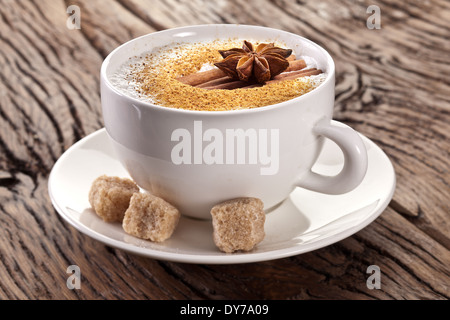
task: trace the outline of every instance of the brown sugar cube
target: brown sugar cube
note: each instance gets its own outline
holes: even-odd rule
[[[170,238],[178,223],[180,216],[180,212],[170,204],[164,200],[148,193],[139,193],[132,196],[129,207],[125,214],[125,217],[123,221],[123,229],[129,234],[139,238],[156,242],[162,242]]]
[[[212,208],[211,213],[213,220],[213,237],[216,245],[222,252],[231,253],[237,251],[250,251],[259,243],[264,239],[265,235],[264,229],[265,217],[264,206],[261,200],[254,198],[241,198],[232,200],[219,204]]]
[[[126,210],[127,210],[131,198],[134,193],[139,192],[139,187],[132,180],[124,178],[104,176],[104,175],[96,179],[92,185],[89,194],[89,201],[96,214],[102,218],[105,222],[122,222]]]

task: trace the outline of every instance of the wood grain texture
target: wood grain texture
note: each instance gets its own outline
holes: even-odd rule
[[[448,1],[410,1],[406,4],[391,0],[367,1],[341,0],[337,1],[247,0],[167,0],[15,1],[1,0],[0,8],[0,299],[448,299],[450,295],[450,205],[450,182],[449,165],[450,143],[450,43],[447,39],[450,29],[450,5]],[[102,127],[99,87],[99,71],[103,58],[117,46],[140,35],[168,28],[204,23],[236,23],[268,26],[300,34],[324,46],[334,58],[337,67],[336,106],[335,118],[350,125],[382,147],[394,164],[397,176],[397,190],[389,207],[374,223],[350,238],[320,250],[281,260],[235,266],[191,265],[158,261],[135,256],[105,246],[78,232],[61,219],[49,202],[47,186],[49,172],[60,155],[76,141]],[[366,286],[366,267],[376,264],[382,269],[382,290],[369,290]],[[366,29],[367,6],[377,4],[382,10],[382,30]],[[82,290],[67,290],[67,266],[77,264],[82,271]],[[70,30],[66,27],[67,7],[76,3],[81,9],[81,30]]]

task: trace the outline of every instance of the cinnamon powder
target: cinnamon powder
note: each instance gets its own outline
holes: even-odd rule
[[[129,82],[133,84],[140,98],[161,106],[188,110],[205,111],[219,111],[248,109],[277,104],[300,96],[316,88],[324,77],[308,77],[287,81],[283,81],[254,88],[227,90],[208,90],[180,83],[176,78],[198,72],[207,68],[211,68],[214,63],[222,59],[217,50],[229,48],[240,44],[243,40],[231,40],[223,41],[217,40],[212,42],[183,45],[178,45],[168,48],[163,48],[142,57],[134,65],[130,65],[131,71],[128,77]]]

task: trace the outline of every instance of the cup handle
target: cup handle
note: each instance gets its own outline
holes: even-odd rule
[[[350,191],[357,187],[362,181],[367,171],[368,163],[367,151],[363,142],[359,135],[351,128],[347,126],[339,126],[332,122],[326,119],[322,119],[314,126],[313,131],[315,134],[323,136],[335,142],[343,152],[344,156],[344,166],[340,173],[335,176],[327,176],[316,173],[310,170],[301,176],[296,185],[303,188],[326,194],[336,195],[345,193]]]

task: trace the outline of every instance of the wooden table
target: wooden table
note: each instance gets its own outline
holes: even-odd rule
[[[444,0],[416,1],[405,4],[392,0],[364,1],[223,0],[219,1],[194,0],[36,1],[2,1],[0,8],[0,299],[448,299],[450,295],[450,206],[449,142],[450,136],[450,4]],[[351,126],[379,145],[393,161],[397,177],[397,189],[390,205],[375,222],[353,236],[328,247],[302,255],[268,262],[239,265],[195,265],[158,261],[128,254],[104,245],[82,234],[66,223],[53,208],[48,195],[48,176],[56,160],[76,141],[103,127],[99,89],[99,70],[104,57],[120,44],[137,36],[172,27],[207,23],[236,23],[268,26],[300,34],[324,46],[334,56],[337,66],[336,105],[335,118]],[[82,272],[82,290],[69,290],[66,286],[67,266],[77,264]],[[368,265],[378,265],[381,271],[381,289],[370,290],[366,285]],[[381,8],[381,29],[369,29],[366,23],[372,13],[366,13],[370,4]],[[69,29],[67,7],[73,4],[79,6],[81,15],[80,29]]]

